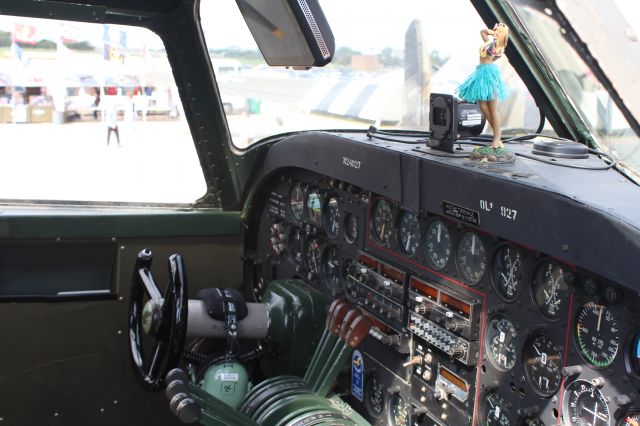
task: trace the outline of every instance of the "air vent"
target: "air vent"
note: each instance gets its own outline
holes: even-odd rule
[[[588,150],[586,146],[576,142],[543,141],[535,141],[532,151],[534,154],[557,158],[574,159],[584,159],[588,158]]]

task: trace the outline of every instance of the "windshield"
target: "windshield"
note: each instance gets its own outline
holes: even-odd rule
[[[566,29],[557,22],[554,10],[545,2],[526,0],[511,0],[530,36],[547,61],[552,71],[570,98],[601,149],[609,153],[632,173],[636,178],[640,178],[640,140],[613,101],[609,93],[569,42]],[[570,2],[557,1],[557,3],[575,27],[580,36],[585,36],[590,50],[596,56],[602,69],[609,77],[625,103],[629,106],[634,102],[628,102],[633,96],[636,103],[640,83],[638,71],[632,76],[621,78],[633,69],[637,69],[640,64],[637,38],[633,29],[622,16],[639,16],[639,7],[630,2],[616,1],[609,2],[587,1],[569,7]],[[635,51],[631,52],[630,46],[635,46]],[[635,68],[623,69],[634,64]],[[624,4],[624,9],[616,9]],[[637,11],[633,15],[631,9]]]
[[[478,65],[479,58],[478,49],[482,41],[480,30],[486,27],[468,0],[450,0],[445,7],[419,0],[405,0],[392,2],[377,0],[321,0],[320,3],[335,36],[336,52],[332,63],[324,67],[303,71],[266,67],[235,2],[231,0],[203,0],[200,12],[203,28],[234,144],[241,149],[268,136],[290,131],[320,129],[366,129],[371,125],[388,129],[428,130],[428,102],[430,93],[452,93]],[[539,111],[532,97],[509,63],[508,58],[504,56],[496,62],[509,90],[509,98],[499,105],[504,135],[535,132],[540,123]]]

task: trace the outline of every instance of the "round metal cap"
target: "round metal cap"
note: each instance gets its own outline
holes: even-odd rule
[[[585,159],[589,156],[587,147],[585,145],[575,142],[566,142],[542,140],[534,142],[532,153],[534,154],[557,158],[576,159]]]

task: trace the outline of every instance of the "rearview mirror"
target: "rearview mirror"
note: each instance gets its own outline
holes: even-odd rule
[[[324,66],[330,62],[335,51],[335,41],[328,23],[317,0],[236,0],[240,10],[267,64],[271,66],[286,66],[296,68],[307,68],[317,66]]]

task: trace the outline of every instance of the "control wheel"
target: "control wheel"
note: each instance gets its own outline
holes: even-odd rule
[[[151,274],[152,252],[148,249],[144,249],[138,254],[134,271],[129,302],[129,331],[131,360],[135,375],[142,387],[149,391],[159,391],[163,386],[166,373],[178,365],[184,346],[187,327],[187,311],[188,307],[186,273],[182,257],[177,254],[169,256],[169,283],[163,297]],[[150,358],[146,358],[143,348],[143,331],[154,340]],[[145,298],[150,300],[144,304]]]

